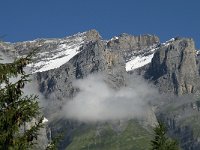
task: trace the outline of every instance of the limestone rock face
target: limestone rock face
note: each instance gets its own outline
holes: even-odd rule
[[[75,56],[67,63],[56,69],[51,70],[43,72],[39,72],[35,74],[36,79],[37,77],[38,82],[40,85],[40,91],[47,96],[52,94],[59,99],[61,99],[64,97],[72,97],[75,89],[73,89],[72,85],[72,81],[76,79],[86,78],[89,74],[99,72],[104,72],[111,75],[120,77],[121,75],[121,80],[117,80],[116,82],[116,86],[121,86],[123,83],[122,73],[123,74],[126,72],[125,69],[125,63],[119,53],[115,52],[109,51],[101,40],[97,40],[99,41],[92,41],[86,44],[81,48],[82,50],[80,53]]]
[[[130,35],[123,33],[125,34],[121,34],[119,37],[115,37],[108,42],[107,44],[108,48],[115,50],[120,50],[125,60],[128,61],[132,56],[136,56],[146,52],[149,48],[156,44],[160,43],[160,41],[158,37],[154,35],[144,35],[134,36]]]
[[[168,44],[160,47],[154,55],[153,59],[147,72],[146,73],[146,78],[153,80],[162,92],[171,92],[176,94],[179,95],[195,93],[199,88],[199,72],[196,59],[196,52],[194,44],[194,42],[192,39],[180,38],[175,39],[175,40]]]

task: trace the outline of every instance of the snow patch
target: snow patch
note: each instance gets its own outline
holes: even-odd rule
[[[174,40],[175,42],[175,38],[171,38],[171,39],[161,44],[162,46],[166,46],[170,45]]]
[[[38,53],[36,58],[40,58],[33,63],[28,65],[28,66],[32,68],[32,73],[41,72],[47,71],[53,69],[58,68],[69,61],[71,59],[80,52],[80,48],[82,47],[85,38],[84,33],[82,33],[75,36],[71,36],[60,41],[59,42],[56,48],[54,49],[43,51],[39,53]],[[50,40],[46,41],[49,42],[50,42]]]
[[[127,73],[129,71],[131,71],[144,66],[150,63],[153,57],[155,52],[158,48],[157,45],[154,45],[150,47],[148,51],[149,53],[150,54],[145,54],[145,53],[141,55],[137,56],[133,56],[126,64],[126,69]],[[163,46],[167,46],[170,45],[174,40],[175,42],[175,38],[173,38],[169,40],[164,43],[160,44]]]
[[[128,62],[126,64],[126,71],[130,71],[141,67],[151,62],[152,59],[154,55],[154,52],[153,54],[146,56],[138,56],[134,58]]]
[[[48,119],[44,117],[44,119],[42,121],[43,124],[49,121],[48,120]]]
[[[111,41],[119,39],[119,37],[115,36],[112,38],[111,37]]]

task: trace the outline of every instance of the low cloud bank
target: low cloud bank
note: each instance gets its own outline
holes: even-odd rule
[[[115,90],[107,85],[105,81],[106,81],[106,77],[101,74],[94,74],[96,75],[91,75],[84,79],[75,81],[72,85],[81,91],[71,100],[67,102],[63,108],[62,114],[68,119],[71,119],[86,122],[106,121],[123,119],[140,118],[146,114],[149,109],[149,102],[158,96],[158,92],[143,80],[137,76],[132,77],[128,81],[128,85],[118,90]]]

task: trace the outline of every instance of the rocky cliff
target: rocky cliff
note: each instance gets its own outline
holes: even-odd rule
[[[166,45],[161,45],[160,47],[155,53],[149,68],[147,72],[146,73],[146,78],[152,80],[159,88],[161,92],[168,93],[173,93],[179,95],[195,93],[199,91],[199,70],[197,60],[196,62],[197,57],[196,50],[194,45],[194,41],[192,39],[182,38],[176,38]]]
[[[99,143],[100,146],[105,145],[107,141],[101,140],[107,137],[114,140],[107,145],[107,149],[114,141],[118,141],[118,148],[122,146],[119,141],[129,136],[131,143],[138,142],[140,145],[144,137],[148,139],[146,147],[150,139],[151,126],[156,124],[156,120],[154,112],[150,110],[146,115],[146,118],[141,121],[130,121],[130,124],[125,121],[114,122],[110,123],[90,125],[80,122],[60,118],[56,116],[60,111],[65,103],[73,98],[80,90],[73,86],[73,81],[85,78],[90,74],[103,73],[106,75],[106,84],[113,89],[117,90],[128,85],[127,75],[137,73],[144,77],[147,81],[156,85],[161,93],[180,96],[190,94],[198,94],[200,87],[200,56],[196,51],[193,40],[186,38],[178,38],[172,39],[164,43],[160,43],[159,38],[154,35],[144,35],[134,36],[126,34],[122,34],[107,41],[102,39],[98,32],[94,30],[91,30],[86,32],[59,39],[37,39],[33,41],[20,42],[16,43],[0,43],[0,50],[3,54],[13,58],[20,57],[28,54],[30,51],[35,50],[35,54],[33,58],[33,62],[29,66],[33,75],[34,81],[39,88],[39,92],[44,96],[44,100],[46,104],[44,113],[50,121],[49,126],[53,136],[60,132],[67,132],[62,143],[60,145],[60,149],[70,148],[73,149],[78,143],[87,148],[88,145],[98,148],[95,143]],[[172,112],[167,105],[173,104],[171,101],[159,101],[156,107],[160,107],[156,113],[158,117],[169,123],[169,127],[172,136],[177,135],[182,138],[186,138],[182,135],[186,133],[185,126],[181,127],[181,123],[184,119],[177,120],[177,116],[184,118],[182,115],[191,110],[191,107],[187,107],[183,106],[174,108]],[[192,139],[188,145],[187,140],[181,140],[183,148],[190,147],[192,144],[199,145],[198,138],[189,135],[186,139]],[[142,131],[133,136],[129,135],[129,131],[136,131]],[[194,130],[188,124],[189,132]],[[171,127],[176,120],[176,128]],[[82,143],[87,136],[92,137]],[[126,149],[135,148],[133,144]],[[173,134],[178,132],[179,128],[182,131],[178,134]],[[173,113],[166,113],[166,109]],[[133,75],[128,78],[134,78]],[[176,119],[173,118],[176,114]],[[96,141],[90,142],[95,139]],[[164,102],[166,105],[162,105]],[[166,114],[160,116],[160,114]],[[119,140],[117,137],[121,137]],[[126,141],[125,143],[130,143]]]

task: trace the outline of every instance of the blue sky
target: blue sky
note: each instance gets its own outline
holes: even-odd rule
[[[200,48],[200,0],[1,0],[0,11],[0,35],[6,35],[4,38],[5,41],[15,42],[19,41],[30,40],[37,38],[46,37],[51,38],[62,37],[91,29],[95,29],[100,32],[103,38],[108,39],[115,35],[118,35],[122,33],[127,33],[135,35],[144,34],[154,34],[159,36],[162,42],[176,36],[191,37],[195,39],[197,48]]]

